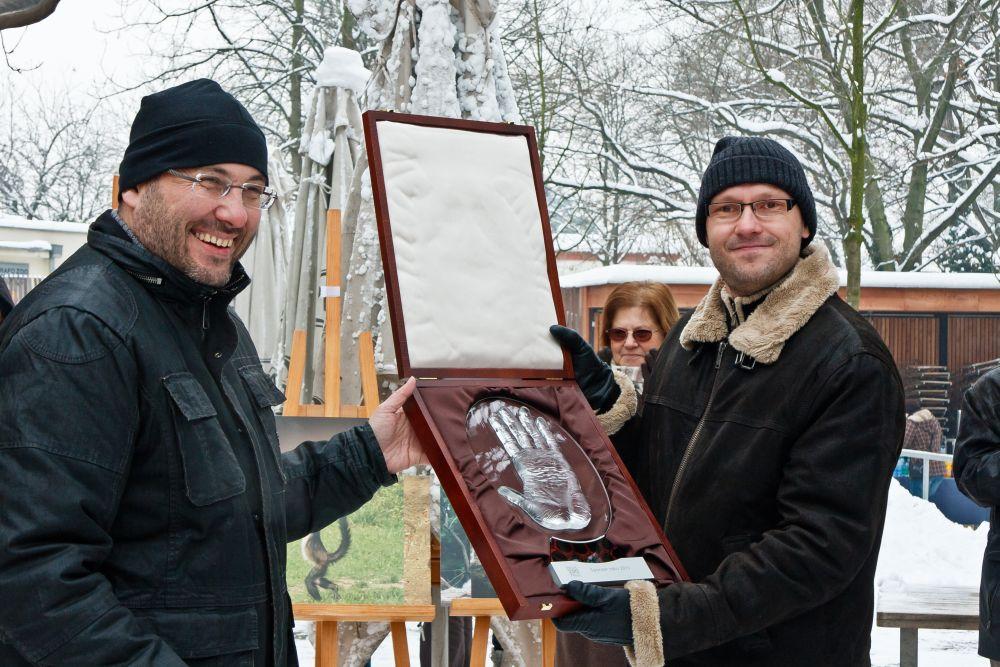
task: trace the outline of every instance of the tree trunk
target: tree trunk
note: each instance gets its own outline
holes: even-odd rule
[[[302,132],[302,71],[304,60],[301,54],[301,45],[303,37],[304,5],[304,0],[293,0],[294,22],[292,29],[292,55],[290,81],[289,139],[295,148],[291,151],[294,180],[298,182],[301,176],[302,160],[297,148]]]
[[[340,34],[341,46],[353,50],[359,50],[354,36],[354,32],[357,21],[353,14],[344,1],[341,14],[341,25]]]
[[[847,287],[847,302],[857,309],[860,302],[860,283],[862,232],[864,221],[864,200],[866,159],[867,155],[865,130],[866,126],[867,112],[864,96],[864,56],[863,52],[864,28],[864,0],[852,0],[852,110],[850,127],[852,131],[850,152],[851,174],[849,229],[844,241],[845,260],[848,274]]]
[[[874,167],[870,158],[866,155],[866,167],[868,175],[865,191],[865,202],[872,229],[872,241],[869,248],[869,253],[876,270],[894,270],[896,266],[896,260],[894,255],[892,231],[887,218],[882,191],[874,172]]]

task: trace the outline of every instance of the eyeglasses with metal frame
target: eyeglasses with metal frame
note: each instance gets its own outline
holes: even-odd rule
[[[795,199],[766,199],[750,202],[721,202],[708,204],[707,208],[708,218],[723,222],[734,221],[741,217],[746,206],[750,206],[755,216],[761,219],[773,219],[781,217],[788,213],[796,204]]]
[[[637,343],[644,343],[650,341],[653,334],[662,331],[659,329],[651,329],[643,328],[629,329],[616,327],[608,329],[606,332],[611,340],[615,342],[622,342],[626,340],[630,332]]]
[[[236,184],[217,175],[200,172],[193,176],[171,169],[167,172],[175,177],[191,182],[191,189],[194,194],[206,198],[223,199],[235,187],[240,189],[242,202],[245,208],[265,210],[269,208],[277,198],[276,192],[270,187],[255,183]]]

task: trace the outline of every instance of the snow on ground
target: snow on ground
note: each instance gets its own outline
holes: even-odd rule
[[[891,485],[885,526],[876,576],[876,596],[879,589],[890,590],[909,585],[924,586],[937,585],[978,587],[982,560],[989,525],[985,523],[975,530],[955,524],[944,517],[933,504],[913,496],[894,480]],[[977,655],[977,633],[973,631],[922,630],[918,632],[920,664],[938,667],[986,666],[989,662]],[[891,628],[879,628],[873,624],[871,657],[873,667],[886,667],[899,665],[899,630]]]
[[[985,523],[975,530],[953,523],[944,517],[933,504],[911,495],[895,479],[891,485],[885,526],[876,576],[876,596],[878,589],[890,590],[908,585],[923,586],[937,585],[978,587],[982,560],[989,525]],[[977,655],[977,633],[973,631],[920,630],[919,664],[937,667],[983,667],[989,662]],[[899,665],[899,630],[891,628],[879,628],[873,623],[871,657],[873,667],[895,667]],[[315,650],[307,639],[296,638],[300,667],[313,667]],[[391,640],[387,639],[379,648],[372,660],[373,667],[390,667],[393,663]],[[407,634],[412,665],[419,665],[419,630],[416,624],[407,624]],[[296,627],[296,634],[300,636],[307,624],[300,621]]]

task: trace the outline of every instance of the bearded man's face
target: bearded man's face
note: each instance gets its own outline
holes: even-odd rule
[[[259,228],[261,212],[259,208],[244,207],[241,188],[234,186],[224,198],[199,195],[192,182],[167,173],[139,186],[129,225],[144,246],[196,282],[214,287],[221,287],[228,283],[236,263],[247,251]],[[249,182],[263,183],[263,177],[256,169],[240,164],[221,164],[193,169],[177,170],[189,176],[201,173],[238,184]]]

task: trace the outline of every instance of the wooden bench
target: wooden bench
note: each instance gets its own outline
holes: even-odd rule
[[[916,667],[918,663],[918,630],[922,628],[931,629],[979,630],[979,592],[977,588],[954,587],[911,587],[897,591],[880,591],[878,595],[876,622],[879,627],[895,627],[900,629],[900,667]]]

